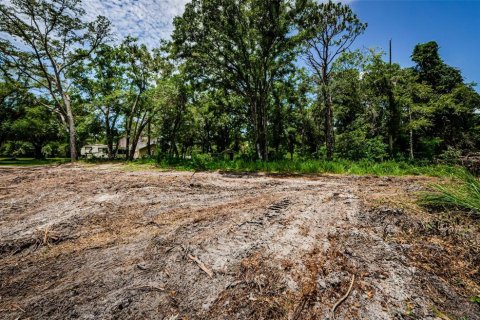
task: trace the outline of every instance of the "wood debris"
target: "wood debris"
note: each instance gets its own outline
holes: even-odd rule
[[[203,262],[196,257],[189,254],[188,253],[188,258],[197,263],[201,270],[202,269],[211,279],[213,276],[213,272],[207,267],[206,266]]]

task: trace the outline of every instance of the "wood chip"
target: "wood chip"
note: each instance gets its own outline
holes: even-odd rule
[[[213,276],[213,272],[208,268],[207,268],[205,264],[196,257],[189,254],[188,253],[188,258],[197,263],[201,270],[202,269],[211,279]]]

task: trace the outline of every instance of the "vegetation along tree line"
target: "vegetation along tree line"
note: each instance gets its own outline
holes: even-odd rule
[[[459,70],[446,64],[439,54],[439,45],[433,41],[417,45],[411,50],[414,67],[406,68],[386,60],[386,54],[376,50],[351,50],[351,46],[369,28],[346,4],[308,0],[193,0],[186,5],[183,15],[175,18],[171,39],[162,41],[156,48],[150,48],[131,37],[114,42],[109,21],[103,17],[85,22],[81,0],[12,0],[7,4],[0,4],[0,153],[5,155],[62,156],[78,159],[80,148],[86,144],[99,143],[106,145],[108,158],[134,159],[137,146],[147,139],[147,155],[159,159],[190,159],[201,154],[224,158],[269,161],[283,159],[342,159],[381,161],[388,159],[430,161],[445,155],[468,153],[478,150],[480,145],[480,96],[474,89],[474,84],[465,83]]]

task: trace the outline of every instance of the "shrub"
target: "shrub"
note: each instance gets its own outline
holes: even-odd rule
[[[205,170],[207,169],[209,164],[213,162],[213,159],[211,155],[209,154],[197,154],[192,156],[192,161],[191,161],[193,169],[198,170]]]
[[[344,133],[338,136],[337,147],[337,151],[340,157],[357,161],[363,159],[373,161],[381,161],[388,156],[387,149],[387,145],[383,141],[383,137],[380,136],[372,138],[367,138],[365,132],[361,129]]]
[[[440,159],[442,163],[453,165],[454,164],[458,164],[461,156],[461,151],[450,146],[448,148],[439,155],[439,159]]]

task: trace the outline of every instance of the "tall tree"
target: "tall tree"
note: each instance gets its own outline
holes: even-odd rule
[[[124,111],[125,119],[125,130],[127,153],[127,158],[131,160],[134,158],[135,151],[144,131],[158,111],[157,105],[153,103],[148,103],[148,97],[155,92],[155,82],[160,79],[169,75],[172,71],[171,67],[164,58],[160,50],[150,51],[145,45],[137,43],[137,39],[129,37],[120,45],[120,50],[123,55],[123,59],[125,66],[125,76],[127,80],[127,86],[128,96]]]
[[[425,84],[418,82],[418,75],[411,68],[400,70],[395,76],[394,80],[396,84],[394,92],[396,101],[403,115],[403,125],[404,129],[407,133],[408,139],[408,156],[412,161],[415,157],[415,143],[418,139],[420,134],[425,136],[427,128],[432,127],[432,114],[434,110],[431,103],[432,93],[432,88]]]
[[[459,70],[446,64],[441,58],[439,54],[439,47],[436,42],[432,41],[423,44],[419,44],[415,47],[412,56],[412,60],[417,63],[414,69],[419,83],[430,86],[433,90],[432,105],[434,109],[433,118],[433,124],[427,134],[432,138],[437,138],[440,142],[440,149],[444,150],[450,147],[466,150],[472,149],[479,141],[475,128],[477,127],[479,119],[479,107],[480,95],[469,84],[465,84]]]
[[[334,150],[334,118],[332,92],[330,87],[331,81],[331,67],[336,58],[340,56],[343,52],[347,51],[356,38],[365,30],[367,24],[361,22],[357,16],[348,5],[337,3],[330,1],[326,3],[318,3],[313,0],[300,0],[303,9],[301,13],[298,17],[298,26],[304,40],[304,51],[307,63],[316,75],[321,86],[324,109],[324,120],[325,140],[327,152],[327,158],[331,160]]]
[[[230,91],[243,98],[249,107],[250,120],[253,130],[253,138],[257,157],[264,160],[268,159],[267,115],[268,99],[271,93],[273,82],[287,72],[294,58],[295,40],[291,33],[294,11],[292,2],[284,0],[194,0],[186,5],[183,17],[177,17],[174,22],[175,29],[173,35],[175,53],[178,58],[185,60],[189,73],[197,80],[208,83],[212,86]]]
[[[0,66],[9,76],[14,76],[19,73],[28,78],[32,86],[48,95],[53,103],[52,109],[57,113],[69,133],[70,153],[72,161],[77,159],[77,148],[75,120],[69,90],[72,83],[69,74],[71,70],[75,65],[84,61],[107,37],[109,33],[109,21],[103,17],[98,17],[94,22],[85,22],[80,19],[85,13],[81,6],[81,0],[11,0],[11,5],[0,4],[0,32],[4,32],[10,37],[10,41],[4,41],[0,47]]]
[[[95,55],[87,64],[80,64],[77,69],[75,74],[76,80],[76,87],[80,90],[79,98],[84,101],[90,113],[98,115],[102,124],[108,151],[109,159],[114,159],[116,155],[121,132],[120,127],[120,121],[124,115],[123,110],[124,105],[127,100],[126,85],[127,80],[125,76],[126,68],[119,47],[114,47],[104,44],[100,46]]]
[[[419,81],[429,85],[438,93],[447,93],[452,91],[455,87],[463,82],[463,79],[459,70],[445,64],[439,54],[439,46],[434,40],[426,43],[416,45],[412,55],[412,60],[417,64],[415,68],[419,76]]]

